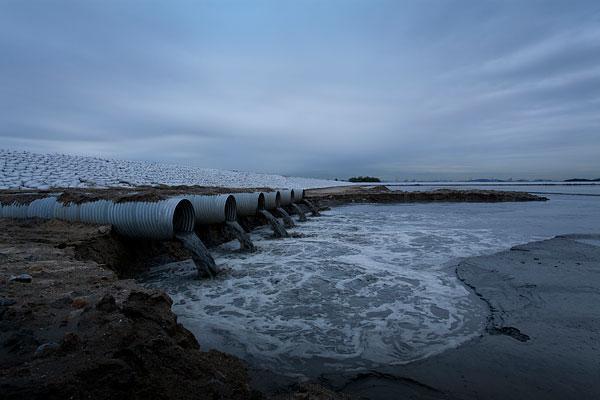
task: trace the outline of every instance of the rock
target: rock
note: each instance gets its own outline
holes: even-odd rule
[[[36,339],[32,330],[28,329],[21,329],[8,335],[8,337],[1,343],[2,347],[6,349],[10,353],[20,353],[29,352],[40,344]]]
[[[111,228],[111,226],[107,225],[103,225],[98,228],[98,232],[101,234],[105,234],[110,232]]]
[[[47,342],[37,347],[35,351],[34,356],[36,358],[40,358],[45,357],[53,353],[59,349],[60,348],[59,344],[58,344],[54,342]]]
[[[108,312],[113,312],[117,310],[117,308],[115,300],[113,296],[109,294],[107,294],[97,303],[96,307],[99,311]]]
[[[74,310],[69,313],[68,320],[74,320],[80,317],[82,314],[84,310],[82,309],[77,309],[75,310]]]
[[[88,300],[84,297],[78,297],[74,299],[73,298],[72,304],[71,302],[72,307],[78,309],[82,309],[88,305]]]
[[[7,307],[16,304],[16,301],[13,299],[0,298],[0,307]]]
[[[65,334],[62,340],[60,345],[60,349],[67,352],[77,350],[81,342],[81,340],[79,336],[75,333],[71,332]]]
[[[21,275],[13,276],[8,280],[12,282],[26,283],[30,283],[32,282],[32,278],[31,275],[27,274],[19,274]]]
[[[59,308],[67,307],[68,305],[72,303],[72,299],[70,296],[66,295],[55,300],[51,303],[50,303],[52,307]]]

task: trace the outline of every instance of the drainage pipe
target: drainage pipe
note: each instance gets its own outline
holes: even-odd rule
[[[48,197],[34,200],[28,205],[27,210],[27,218],[35,218],[50,219],[54,218],[54,214],[57,203],[57,197]]]
[[[234,193],[233,195],[235,199],[237,208],[237,216],[254,216],[261,210],[265,209],[265,194],[258,192],[254,192],[250,193]]]
[[[108,223],[112,224],[116,231],[125,236],[140,238],[163,239],[170,239],[179,233],[192,232],[194,227],[194,221],[195,217],[193,205],[188,199],[180,198],[172,198],[156,202],[131,202],[115,203],[107,208]]]
[[[280,189],[280,193],[281,197],[280,204],[282,206],[286,206],[291,204],[293,200],[293,191],[288,189]]]
[[[28,205],[20,204],[14,201],[13,203],[0,206],[0,216],[7,218],[14,218],[23,219],[27,218]]]
[[[237,217],[236,204],[236,198],[232,195],[223,194],[225,195],[190,195],[185,197],[192,203],[194,209],[196,222],[198,224],[206,224],[223,223],[229,221],[236,221]]]
[[[281,205],[281,195],[279,191],[274,191],[272,192],[263,192],[263,194],[265,198],[265,209],[268,210],[272,210],[280,207]]]
[[[42,199],[35,200],[28,205],[22,205],[15,203],[8,205],[3,205],[0,215],[10,218],[30,218],[59,219],[75,222],[80,222],[98,224],[110,224],[119,234],[134,238],[157,239],[172,239],[177,233],[193,231],[195,217],[192,203],[188,200],[178,197],[155,202],[127,202],[117,203],[106,200],[102,200],[80,204],[69,203],[65,205],[59,202],[55,196]]]
[[[298,203],[302,201],[304,199],[305,195],[305,190],[300,188],[294,188],[296,189],[292,189],[292,200],[294,203]]]

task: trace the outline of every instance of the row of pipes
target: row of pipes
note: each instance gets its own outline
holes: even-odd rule
[[[211,195],[182,195],[163,200],[150,202],[146,201],[114,202],[110,200],[98,200],[80,204],[73,203],[61,204],[57,195],[35,200],[28,204],[13,203],[0,206],[0,217],[11,218],[32,218],[55,219],[95,224],[111,224],[118,234],[134,238],[164,240],[174,238],[178,233],[193,232],[195,225],[223,223],[236,221],[238,216],[254,216],[264,211],[277,210],[283,218],[290,217],[281,206],[292,206],[295,210],[298,203],[304,202],[314,212],[309,202],[304,198],[304,189],[283,189],[270,192],[258,192]]]
[[[307,219],[297,203],[304,203],[314,215],[318,215],[316,208],[305,198],[303,189],[283,189],[278,191],[238,193],[214,195],[181,195],[154,202],[134,201],[115,202],[110,200],[99,200],[82,203],[63,203],[59,201],[59,194],[35,200],[28,204],[13,203],[0,206],[0,217],[11,218],[29,218],[58,219],[76,222],[105,225],[110,224],[118,234],[132,238],[166,240],[176,238],[191,252],[200,276],[212,277],[219,272],[214,260],[194,230],[196,226],[203,225],[224,223],[239,241],[242,249],[253,251],[254,246],[248,235],[237,221],[238,217],[246,217],[262,215],[270,224],[276,237],[288,237],[285,227],[294,227],[294,222],[282,206],[289,206],[299,217],[300,221]],[[285,221],[283,226],[271,212],[275,212]]]

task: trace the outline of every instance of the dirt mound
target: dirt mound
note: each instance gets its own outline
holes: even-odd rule
[[[179,324],[170,310],[171,300],[160,292],[131,291],[121,305],[117,305],[114,296],[107,294],[94,303],[85,304],[78,319],[76,331],[64,333],[62,338],[42,351],[33,349],[34,358],[24,365],[3,369],[1,391],[7,399],[37,398],[42,399],[86,398],[103,399],[126,398],[175,398],[180,399],[215,398],[249,398],[249,390],[245,368],[239,360],[219,352],[201,352],[193,335]],[[37,344],[36,339],[31,336],[27,338],[27,344]]]
[[[100,200],[110,200],[116,202],[141,201],[154,202],[166,199],[174,196],[194,194],[201,195],[211,195],[260,191],[265,192],[273,191],[273,189],[264,187],[252,188],[236,188],[201,186],[172,186],[161,185],[157,186],[140,186],[132,188],[124,188],[120,187],[110,188],[84,188],[80,189],[74,188],[54,188],[50,190],[15,191],[7,190],[0,190],[0,204],[10,204],[14,203],[23,204],[28,204],[35,200],[51,196],[58,196],[58,200],[64,204],[72,203],[79,204]]]
[[[108,228],[57,221],[26,220],[20,221],[4,219],[0,239],[0,398],[15,399],[31,398],[37,399],[91,398],[95,399],[134,398],[194,399],[201,398],[249,398],[251,394],[244,364],[234,357],[214,351],[202,352],[192,334],[180,325],[170,309],[171,299],[163,293],[141,289],[131,280],[119,280],[115,273],[84,257],[77,249],[90,242],[105,243],[95,249],[109,261],[113,256],[108,251],[115,242]],[[12,279],[22,274],[23,279]]]
[[[349,186],[321,189],[307,190],[305,194],[309,200],[318,202],[321,206],[333,206],[350,203],[400,203],[423,202],[503,202],[526,201],[545,201],[547,198],[523,192],[484,190],[456,190],[442,189],[430,191],[391,191],[383,186]]]

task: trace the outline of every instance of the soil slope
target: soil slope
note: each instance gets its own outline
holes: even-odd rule
[[[171,299],[163,293],[141,289],[131,280],[119,280],[115,274],[94,261],[83,260],[77,249],[83,243],[90,243],[97,239],[111,245],[110,228],[54,221],[17,221],[3,219],[0,234],[0,399],[55,399],[174,398],[183,399],[216,398],[246,399],[251,397],[245,365],[234,357],[214,351],[202,352],[194,336],[179,324],[170,309]]]

